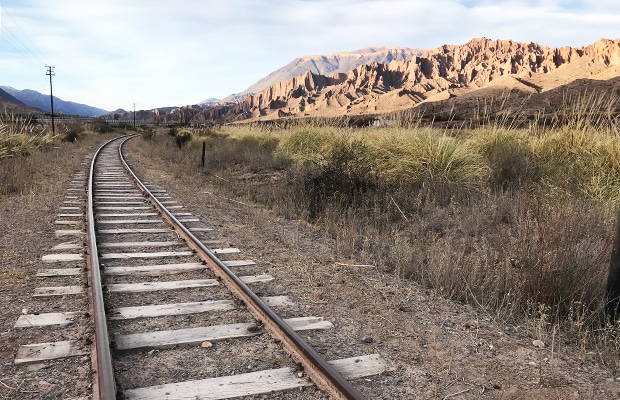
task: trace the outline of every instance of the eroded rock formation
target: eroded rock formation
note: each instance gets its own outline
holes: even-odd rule
[[[444,45],[429,51],[408,61],[394,61],[387,64],[374,63],[357,67],[345,73],[337,73],[326,76],[315,74],[309,71],[286,81],[277,83],[258,93],[246,96],[234,103],[190,109],[177,109],[165,116],[168,121],[223,122],[253,118],[278,118],[284,116],[304,116],[378,113],[413,107],[425,101],[461,96],[466,93],[486,87],[500,81],[505,85],[519,84],[533,92],[540,93],[578,79],[588,78],[607,71],[608,78],[619,75],[620,67],[620,40],[602,39],[588,46],[577,48],[566,47],[551,48],[533,43],[520,43],[509,40],[492,40],[485,38],[476,38],[463,45]],[[511,77],[510,81],[503,82],[499,77]]]

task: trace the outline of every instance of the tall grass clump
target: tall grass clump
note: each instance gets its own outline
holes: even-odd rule
[[[539,182],[540,178],[539,163],[538,159],[532,148],[531,139],[526,132],[520,130],[480,128],[468,133],[468,145],[483,158],[488,171],[488,181],[491,189],[500,190],[509,190],[519,188],[525,185]]]
[[[340,135],[336,129],[329,127],[317,127],[307,126],[305,127],[294,128],[289,132],[283,134],[278,145],[278,153],[301,165],[306,165],[311,164],[320,165],[324,163],[326,154]]]
[[[27,156],[37,151],[45,146],[58,141],[57,139],[48,133],[40,126],[35,123],[31,118],[27,118],[15,115],[6,111],[0,120],[0,158]]]
[[[373,151],[374,167],[386,182],[405,184],[411,184],[420,182],[426,179],[435,180],[443,180],[453,183],[476,182],[488,175],[488,169],[479,153],[466,142],[448,135],[444,132],[429,128],[423,128],[416,130],[393,129],[377,131],[369,144]]]
[[[569,92],[563,93],[561,106],[554,116],[554,123],[555,127],[571,131],[610,133],[616,135],[620,133],[618,129],[620,126],[620,92],[617,88],[610,93],[603,93],[596,91]]]

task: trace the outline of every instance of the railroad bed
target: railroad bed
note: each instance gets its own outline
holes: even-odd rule
[[[188,213],[161,188],[138,179],[121,156],[124,137],[110,142],[101,149],[91,164],[91,171],[77,173],[56,222],[59,243],[41,260],[50,267],[41,270],[40,276],[49,277],[51,285],[38,288],[34,296],[55,298],[70,303],[73,296],[91,296],[91,310],[72,310],[69,305],[60,312],[21,315],[15,326],[27,329],[54,327],[49,342],[20,345],[14,364],[31,364],[49,360],[91,356],[93,375],[93,399],[215,399],[263,396],[280,399],[344,398],[357,399],[364,398],[350,381],[384,372],[388,368],[379,354],[360,354],[351,358],[326,361],[304,341],[304,335],[318,335],[336,328],[319,315],[303,315],[304,308],[275,285],[277,277],[265,273],[260,261],[244,258],[240,249],[218,241],[215,230],[204,221]],[[63,330],[72,328],[78,320],[84,325],[94,324],[94,336],[91,329],[67,334]]]

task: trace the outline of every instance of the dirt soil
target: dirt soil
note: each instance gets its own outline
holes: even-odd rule
[[[172,175],[164,164],[142,152],[138,140],[131,140],[128,152],[142,176],[167,189],[170,195],[192,213],[216,228],[225,245],[240,247],[244,258],[252,258],[268,273],[275,276],[282,294],[287,294],[306,315],[322,316],[336,326],[330,331],[304,335],[328,360],[374,353],[381,354],[391,369],[381,375],[354,381],[355,386],[371,399],[620,399],[620,379],[600,363],[597,354],[565,345],[559,339],[546,335],[535,337],[527,335],[524,327],[505,325],[479,309],[445,300],[411,282],[403,281],[383,272],[382,265],[362,265],[341,258],[328,234],[317,227],[298,221],[284,220],[261,206],[239,199],[227,199],[218,192],[218,188],[195,183],[185,177]],[[43,312],[55,304],[32,299],[32,291],[42,283],[35,275],[40,266],[40,257],[61,241],[54,236],[54,222],[67,187],[88,149],[76,150],[73,170],[50,168],[48,175],[40,179],[55,184],[40,192],[0,198],[0,332],[0,399],[65,399],[88,394],[89,359],[72,360],[75,365],[55,361],[26,367],[12,365],[19,344],[44,341],[47,332],[12,328],[24,307]],[[252,398],[273,398],[266,395]]]

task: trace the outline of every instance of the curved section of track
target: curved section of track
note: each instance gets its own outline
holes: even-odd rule
[[[244,328],[250,331],[266,330],[301,367],[296,376],[310,378],[317,386],[336,399],[364,399],[363,395],[352,386],[333,365],[325,360],[295,331],[300,328],[294,328],[267,305],[265,301],[251,290],[248,283],[254,280],[236,275],[230,267],[231,262],[224,262],[197,237],[170,209],[138,178],[122,155],[122,144],[130,138],[122,138],[106,143],[97,153],[91,165],[89,186],[88,227],[89,265],[91,271],[90,284],[92,292],[94,317],[96,326],[95,357],[93,364],[96,369],[94,396],[106,400],[124,396],[131,398],[146,398],[148,392],[131,391],[123,393],[115,382],[112,357],[114,352],[109,349],[110,340],[104,302],[105,298],[100,270],[103,266],[99,259],[109,260],[114,258],[109,254],[101,254],[98,248],[96,227],[102,224],[136,224],[159,221],[139,219],[105,220],[102,216],[132,218],[129,213],[105,214],[100,211],[97,218],[95,206],[98,198],[99,209],[143,209],[147,207],[131,207],[124,204],[148,202],[184,242],[183,246],[189,247],[191,251],[167,252],[175,256],[198,257],[246,308],[256,320],[254,327]],[[162,242],[126,242],[106,243],[103,247],[142,246],[153,247]],[[116,258],[153,257],[163,253],[134,253],[113,253]],[[122,233],[157,231],[157,229],[100,229],[99,232]],[[127,341],[128,335],[114,334],[116,346]],[[144,211],[139,211],[144,215],[157,215]],[[108,291],[112,285],[116,288],[123,285],[109,284]],[[171,331],[174,336],[181,331]],[[125,180],[121,180],[122,175],[128,176]],[[121,199],[132,200],[121,203]],[[152,281],[141,285],[152,285]],[[100,206],[107,203],[107,207]]]

